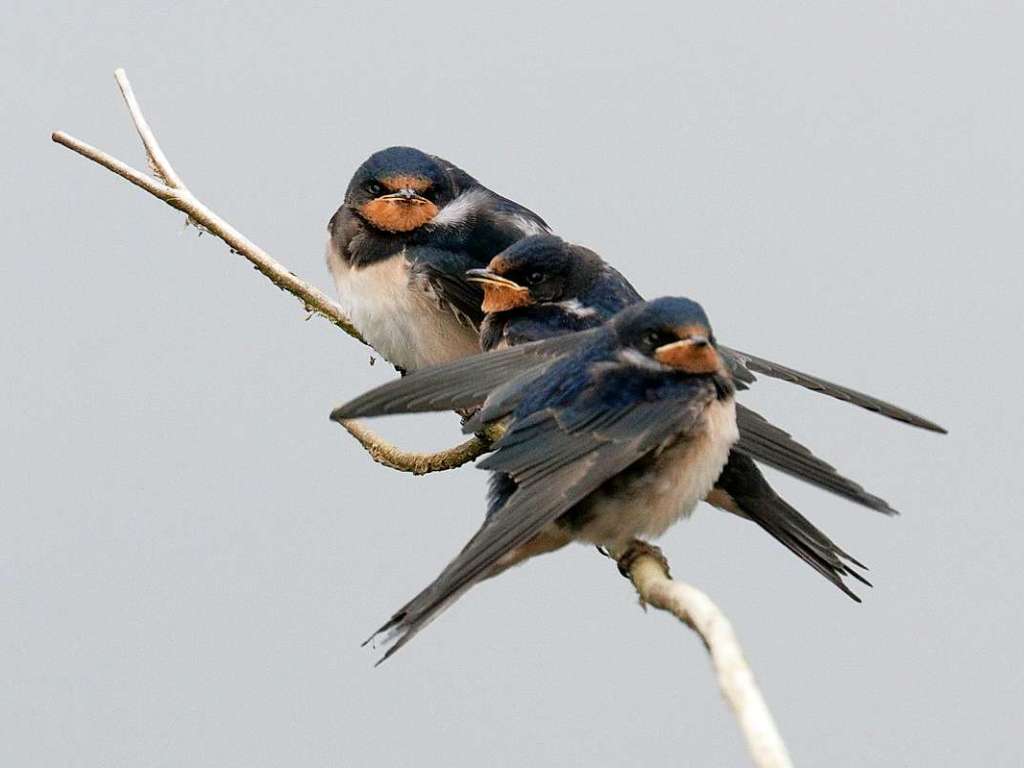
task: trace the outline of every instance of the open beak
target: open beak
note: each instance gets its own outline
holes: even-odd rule
[[[707,336],[701,335],[692,335],[678,341],[658,347],[655,351],[655,359],[662,364],[678,369],[691,374],[708,374],[716,372],[722,367],[720,359],[716,349]]]
[[[481,284],[484,292],[484,299],[480,307],[485,313],[502,312],[516,308],[532,305],[534,301],[529,292],[528,288],[524,287],[509,279],[484,268],[467,270],[465,274],[468,280]]]

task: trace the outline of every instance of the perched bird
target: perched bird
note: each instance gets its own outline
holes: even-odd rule
[[[548,225],[534,212],[489,190],[464,171],[445,160],[410,147],[391,147],[371,155],[357,170],[349,184],[343,203],[330,220],[327,260],[335,281],[341,306],[371,346],[402,372],[451,361],[479,350],[478,324],[483,320],[483,291],[466,271],[483,268],[500,252],[525,237],[549,233]],[[748,353],[721,348],[736,380],[750,383],[755,372],[779,378],[928,430],[945,431],[940,426],[881,400]]]
[[[481,325],[481,348],[487,350],[596,326],[623,307],[643,299],[629,281],[591,250],[565,241],[550,233],[522,239],[494,257],[487,267],[467,270],[467,279],[483,286],[482,308],[486,314]],[[945,429],[934,422],[872,396],[739,350],[720,346],[719,351],[741,389],[756,381],[755,373],[777,378],[929,431],[945,433]]]
[[[627,280],[592,251],[552,235],[536,235],[519,241],[492,259],[487,268],[470,270],[468,276],[483,285],[485,317],[481,327],[481,347],[486,352],[596,327],[627,306],[643,301],[639,294]],[[739,443],[731,449],[725,467],[705,501],[756,523],[854,600],[860,600],[842,581],[846,575],[867,583],[850,565],[862,566],[783,499],[771,487],[755,463]],[[812,482],[826,476],[825,489],[835,492],[841,488],[843,496],[882,512],[893,513],[885,501],[864,491],[858,485],[819,466],[808,478],[806,452],[795,442],[788,448],[802,457],[795,474]],[[757,437],[765,432],[766,421],[737,404],[741,439],[759,454]],[[533,541],[509,558],[534,554],[539,542]],[[502,495],[503,479],[494,482],[495,493]],[[782,469],[794,472],[791,462]],[[564,542],[547,540],[552,547]],[[776,457],[777,451],[766,455],[769,460]]]
[[[341,306],[372,347],[402,372],[454,360],[478,351],[483,295],[480,285],[466,278],[468,270],[484,268],[495,255],[522,238],[550,232],[546,223],[534,212],[489,190],[464,171],[445,160],[410,147],[392,147],[372,154],[357,170],[349,184],[343,202],[328,224],[327,262],[335,281]],[[944,432],[937,424],[873,397],[751,354],[722,348],[735,378],[749,382],[757,372],[794,383],[924,429]]]
[[[481,345],[484,351],[503,348],[598,326],[619,310],[642,299],[633,286],[594,252],[551,235],[537,235],[519,241],[494,258],[486,268],[469,270],[468,278],[483,285],[486,315],[481,326]],[[877,511],[895,514],[886,501],[864,491],[859,485],[845,478],[782,430],[742,405],[736,406],[741,435],[737,449],[780,470]],[[872,397],[787,368],[798,382],[813,389],[910,423],[942,431],[940,426]],[[739,390],[756,380],[746,363],[753,358],[757,371],[771,365],[773,371],[783,370],[781,366],[719,345],[719,350]]]
[[[500,422],[508,429],[479,467],[493,471],[488,517],[480,531],[434,583],[393,616],[380,631],[397,640],[385,659],[470,585],[532,555],[557,549],[572,540],[591,541],[618,551],[627,546],[619,567],[639,545],[626,544],[627,537],[657,534],[663,522],[690,510],[696,501],[716,492],[715,481],[730,472],[729,452],[760,459],[776,452],[792,464],[792,473],[825,487],[838,475],[782,431],[733,403],[736,383],[700,307],[682,298],[632,304],[599,327],[513,346],[421,370],[371,390],[331,412],[332,420],[345,421],[363,416],[476,408],[462,428],[469,433]],[[838,573],[837,558],[860,566],[793,510],[792,515],[762,515],[759,524],[830,579]],[[752,504],[763,504],[765,492],[739,464],[740,478],[724,480],[730,492],[712,502],[746,515]],[[722,455],[711,462],[706,452],[686,453],[689,468],[662,459],[690,446],[713,444]],[[702,417],[686,422],[713,388]],[[701,422],[708,428],[703,434],[685,431]],[[727,431],[730,439],[710,439]]]
[[[628,281],[591,251],[554,239],[542,219],[525,208],[492,192],[451,163],[411,148],[394,147],[372,155],[353,176],[342,206],[331,219],[327,258],[344,308],[369,343],[402,372],[423,370],[423,375],[370,392],[332,415],[338,420],[377,413],[445,409],[463,410],[487,403],[465,426],[471,430],[490,422],[495,402],[514,402],[513,394],[559,366],[608,330],[598,324],[618,308],[641,300]],[[879,511],[893,513],[887,503],[843,477],[783,431],[747,409],[733,408],[741,437],[720,470],[722,481],[707,500],[753,520],[856,600],[842,581],[844,574],[860,578],[848,565],[860,565],[775,494],[750,458],[757,459]],[[794,383],[924,429],[945,432],[938,424],[876,398],[745,352],[713,345],[732,388],[744,388],[760,373]],[[488,573],[532,554],[565,544],[549,529],[504,553]],[[510,473],[497,473],[493,487],[496,510],[515,494]],[[485,349],[512,348],[477,359],[459,360],[476,351],[482,341]],[[548,341],[524,343],[550,334],[568,334]],[[525,269],[546,259],[551,261],[542,269]]]
[[[480,349],[486,351],[596,327],[626,306],[642,301],[642,297],[626,279],[592,250],[566,241],[552,234],[529,236],[518,241],[494,257],[486,267],[467,270],[466,279],[481,286],[483,294],[481,309],[485,314],[480,327]]]
[[[327,261],[335,282],[341,306],[370,345],[402,372],[453,360],[478,351],[477,325],[482,318],[480,288],[464,278],[467,269],[485,266],[496,253],[525,236],[549,231],[544,221],[532,211],[489,190],[464,171],[442,159],[410,147],[393,147],[374,153],[355,171],[341,206],[330,220]]]
[[[379,631],[394,641],[381,662],[400,648],[436,615],[476,583],[524,556],[533,541],[537,552],[574,540],[595,544],[628,559],[635,538],[659,536],[710,491],[739,435],[736,422],[733,379],[719,354],[708,319],[699,304],[684,298],[664,298],[631,306],[595,330],[475,357],[487,372],[494,357],[546,354],[570,337],[575,349],[495,388],[466,429],[507,419],[507,431],[480,467],[495,473],[487,518],[478,532],[434,582],[399,610]],[[456,391],[475,387],[474,366],[463,361],[433,369],[449,379]],[[380,412],[366,396],[336,410],[331,417],[340,420]],[[455,395],[445,407],[455,407],[461,399]]]

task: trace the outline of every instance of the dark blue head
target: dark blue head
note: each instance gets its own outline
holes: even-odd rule
[[[468,279],[482,284],[485,296],[482,308],[485,312],[501,312],[524,306],[562,301],[579,297],[598,279],[605,265],[597,254],[581,246],[571,244],[554,235],[541,234],[519,240],[494,257],[486,269],[475,269],[468,272]]]
[[[678,297],[664,297],[652,301],[635,304],[621,311],[609,322],[621,346],[656,364],[680,370],[690,374],[715,374],[729,376],[719,356],[709,319],[701,306],[690,299]]]
[[[369,225],[384,232],[395,233],[411,232],[428,223],[440,209],[458,195],[456,176],[445,161],[411,147],[390,147],[373,154],[357,169],[346,192],[345,204]]]

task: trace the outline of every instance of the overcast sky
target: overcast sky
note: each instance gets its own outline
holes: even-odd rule
[[[772,474],[780,492],[871,569],[874,586],[856,606],[753,525],[705,506],[661,541],[677,575],[710,592],[731,617],[797,764],[812,766],[1019,765],[1021,717],[1021,413],[1002,394],[1019,388],[1024,188],[1024,13],[1007,3],[678,4],[656,10],[532,5],[342,3],[296,10],[286,3],[31,3],[15,1],[0,32],[3,96],[0,436],[0,764],[14,766],[388,766],[745,765],[744,748],[697,639],[665,614],[640,611],[628,582],[590,548],[575,547],[533,562],[473,591],[384,667],[359,642],[432,578],[475,529],[484,508],[485,474],[473,468],[419,479],[377,467],[326,417],[333,406],[392,375],[360,346],[303,310],[217,241],[184,228],[182,216],[48,140],[62,128],[143,168],[144,161],[111,75],[123,65],[167,152],[193,191],[295,272],[327,288],[323,232],[354,168],[373,150],[401,142],[453,159],[490,187],[538,211],[564,236],[600,251],[647,295],[684,294],[703,302],[723,342],[883,395],[948,425],[950,436],[931,435],[772,381],[743,397],[904,512],[891,520]],[[410,448],[444,447],[460,437],[453,416],[377,421],[380,430]]]

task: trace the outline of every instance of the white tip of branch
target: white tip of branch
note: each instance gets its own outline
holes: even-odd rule
[[[172,189],[185,189],[183,182],[178,176],[163,152],[153,132],[145,118],[124,69],[119,68],[114,71],[115,78],[129,111],[131,117],[145,149],[151,170]]]
[[[52,141],[66,147],[106,168],[165,202],[170,202],[176,192],[159,181],[153,179],[114,157],[62,131],[56,131],[51,134]]]

